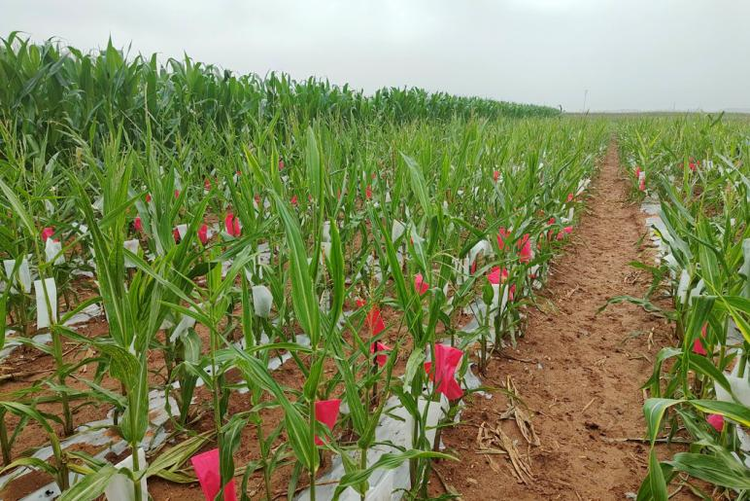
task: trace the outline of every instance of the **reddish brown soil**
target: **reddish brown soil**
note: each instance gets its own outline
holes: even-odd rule
[[[522,436],[514,419],[500,419],[509,406],[505,393],[496,390],[491,401],[475,395],[468,404],[459,426],[446,430],[442,436],[449,453],[457,455],[459,462],[444,461],[436,465],[437,474],[431,483],[434,496],[453,488],[466,500],[493,499],[561,499],[582,500],[625,499],[626,493],[636,492],[647,471],[648,444],[621,439],[644,437],[645,425],[642,413],[644,394],[640,388],[652,371],[654,356],[662,346],[669,344],[669,326],[629,303],[612,306],[599,315],[596,311],[614,296],[625,294],[641,297],[648,287],[650,278],[635,271],[628,262],[652,259],[651,250],[636,247],[646,228],[638,206],[627,201],[627,186],[619,170],[616,146],[611,145],[596,181],[587,214],[576,229],[573,243],[552,267],[551,276],[538,300],[540,309],[530,309],[524,335],[516,349],[508,347],[492,360],[483,383],[496,388],[506,387],[508,377],[515,386],[539,436],[540,446],[529,445]],[[482,422],[493,428],[499,426],[516,443],[521,459],[529,463],[533,477],[524,483],[516,479],[507,456],[478,453],[477,435]],[[665,447],[659,455],[675,453]]]

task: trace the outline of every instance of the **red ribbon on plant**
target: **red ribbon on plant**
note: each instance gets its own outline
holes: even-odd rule
[[[382,367],[386,364],[388,356],[386,353],[380,353],[390,351],[390,348],[382,342],[377,341],[370,344],[370,353],[373,354],[378,353],[375,358],[378,365]]]
[[[436,382],[436,389],[450,400],[455,400],[463,396],[463,391],[455,378],[455,373],[463,355],[462,351],[456,348],[446,345],[440,344],[435,344],[435,363],[427,362],[423,365],[431,381]]]
[[[213,501],[219,492],[221,485],[220,470],[219,449],[212,449],[212,450],[196,455],[191,458],[191,462],[194,468],[203,493],[207,501]],[[231,479],[224,488],[224,497],[225,501],[236,501],[235,480]]]
[[[519,260],[523,263],[527,263],[531,261],[532,253],[530,238],[530,236],[528,233],[523,235],[522,239],[516,244],[519,250]]]
[[[701,338],[696,338],[693,343],[692,351],[696,354],[702,356],[706,356],[708,353],[704,346],[703,341],[706,337],[707,333],[707,324],[704,324],[702,328],[701,334]]]
[[[420,296],[426,293],[430,286],[424,281],[424,278],[421,273],[415,274],[414,283],[415,289]]]
[[[339,413],[341,400],[339,399],[330,399],[332,400],[319,401],[315,402],[315,418],[318,422],[323,424],[332,430],[335,425]],[[315,439],[316,445],[323,445],[324,443],[316,434]]]
[[[709,425],[711,425],[717,432],[722,433],[724,426],[724,416],[717,414],[709,414],[706,419]]]
[[[226,231],[230,236],[237,237],[241,236],[241,229],[239,219],[231,212],[226,215],[225,221],[225,227]]]
[[[505,240],[506,240],[511,236],[510,231],[506,230],[503,226],[499,230],[497,237],[497,241],[498,245],[500,251],[504,250],[505,246]]]
[[[54,235],[55,231],[53,227],[45,227],[41,232],[41,238],[43,242],[45,242],[51,237]]]
[[[200,228],[197,233],[199,239],[204,246],[206,245],[209,239],[208,238],[208,227],[204,222]]]

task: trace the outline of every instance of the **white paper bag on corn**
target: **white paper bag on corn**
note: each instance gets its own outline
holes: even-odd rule
[[[252,287],[253,303],[254,309],[256,316],[263,318],[268,318],[273,302],[273,297],[271,292],[265,285],[256,285]]]
[[[725,376],[737,400],[745,406],[750,408],[750,382],[746,379],[750,369],[750,364],[746,365],[744,377],[738,377],[740,364],[737,362],[729,375],[725,372]],[[727,402],[735,402],[731,395],[721,385],[714,383],[715,387],[715,392],[717,400]]]
[[[685,269],[681,270],[678,286],[676,293],[676,297],[681,304],[685,304],[687,302],[687,298],[688,290],[691,278],[689,273]]]
[[[490,323],[494,322],[495,318],[503,313],[507,304],[509,295],[509,289],[507,284],[492,284],[493,292],[493,297],[490,315]],[[502,295],[501,297],[500,288],[502,288]]]
[[[471,249],[469,253],[469,265],[473,265],[478,258],[483,255],[490,255],[492,252],[492,247],[490,243],[486,240],[479,240]]]
[[[331,247],[332,243],[325,241],[321,243],[321,248],[323,252],[321,254],[321,264],[325,265],[325,259],[330,259]]]
[[[140,243],[138,239],[134,239],[130,240],[124,240],[124,248],[130,252],[137,255],[140,247]],[[135,263],[131,259],[126,256],[125,259],[125,268],[135,268]]]
[[[108,501],[136,501],[135,497],[133,481],[125,475],[119,473],[114,475],[105,489],[105,495]],[[114,468],[127,468],[132,470],[133,466],[133,458],[132,454],[117,464]],[[147,480],[144,475],[140,481],[141,487],[141,501],[148,501],[147,484]],[[140,448],[138,450],[139,467],[141,472],[147,467],[144,449]]]
[[[174,342],[183,334],[189,329],[194,327],[196,323],[196,319],[188,315],[183,314],[182,317],[177,325],[174,329],[170,337],[170,342]]]
[[[47,262],[51,262],[55,265],[59,265],[65,262],[64,256],[62,252],[62,245],[60,241],[47,238],[45,245],[45,253]]]
[[[396,397],[391,397],[386,404],[386,408],[391,410],[382,414],[375,431],[377,445],[368,450],[367,464],[372,465],[385,453],[397,452],[397,447],[412,449],[414,423],[414,419],[400,403]],[[375,470],[369,480],[369,489],[365,497],[365,501],[393,501],[402,499],[404,490],[410,489],[409,462],[405,461],[398,467],[392,470]],[[320,479],[316,492],[318,499],[331,499],[335,490],[337,481],[346,473],[340,457],[334,457],[332,469]],[[442,394],[440,402],[430,402],[426,425],[426,437],[430,443],[434,445],[437,424],[447,412],[450,404]],[[347,488],[338,499],[341,501],[360,501],[360,496],[353,489]],[[428,401],[420,397],[418,404],[419,414],[424,414]],[[309,501],[309,490],[304,490],[296,499],[300,501]],[[394,447],[386,445],[392,443]]]
[[[181,240],[185,238],[185,236],[187,233],[188,228],[187,224],[181,224],[176,226],[179,235]]]
[[[17,275],[13,274],[16,264],[16,260],[4,260],[3,262],[6,274],[13,283],[20,283],[23,292],[30,293],[32,283],[28,259],[24,257],[17,270]],[[10,291],[16,291],[15,286]]]
[[[48,328],[51,324],[51,320],[56,322],[58,317],[57,291],[54,278],[48,278],[44,280],[35,280],[34,285],[36,297],[37,315],[37,329]],[[49,309],[47,300],[49,300]],[[50,320],[50,311],[52,316]]]

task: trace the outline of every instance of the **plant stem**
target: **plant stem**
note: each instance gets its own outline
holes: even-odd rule
[[[4,465],[8,465],[11,461],[11,450],[7,435],[7,430],[5,422],[6,409],[0,409],[0,448],[2,452],[2,456]]]
[[[360,454],[361,454],[360,461],[360,469],[363,470],[367,469],[367,448],[362,448]],[[365,501],[366,497],[366,492],[364,492],[360,494],[361,501]]]
[[[315,443],[315,406],[314,397],[310,402],[310,408],[309,412],[310,416],[310,424],[312,447],[316,454],[318,453],[317,446]],[[316,472],[313,466],[310,470],[310,486],[309,490],[310,496],[310,501],[315,501],[316,497],[316,493],[315,489],[316,485]]]
[[[64,365],[62,343],[60,336],[54,328],[50,330],[53,342],[53,354],[58,373],[58,381],[61,386],[65,387],[65,377],[62,369]],[[67,393],[63,391],[60,396],[61,400],[63,416],[63,432],[65,436],[70,436],[73,432],[72,414],[70,410],[68,397]]]
[[[139,460],[139,456],[138,443],[136,442],[131,443],[132,465],[132,469],[133,472],[136,477],[140,469]],[[141,501],[143,497],[142,488],[141,483],[139,478],[133,480],[134,484],[134,497],[135,501]]]

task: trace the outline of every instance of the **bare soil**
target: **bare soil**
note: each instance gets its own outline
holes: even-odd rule
[[[551,499],[591,500],[626,499],[626,494],[636,492],[647,471],[648,444],[639,441],[646,431],[642,411],[645,396],[640,387],[652,372],[654,356],[662,346],[670,344],[670,326],[631,304],[617,304],[597,313],[610,297],[627,294],[639,297],[647,290],[650,278],[628,265],[632,260],[652,261],[653,251],[638,245],[645,231],[644,218],[637,205],[628,200],[628,187],[618,166],[617,147],[612,142],[594,184],[587,211],[564,255],[553,264],[549,280],[537,302],[540,308],[530,308],[525,333],[514,350],[510,346],[492,360],[483,382],[502,391],[494,391],[492,400],[474,395],[468,403],[459,425],[445,430],[442,436],[448,452],[458,456],[459,462],[444,461],[436,464],[430,491],[436,496],[452,489],[467,500],[502,499],[524,500]],[[524,438],[509,407],[512,400],[531,421],[539,439],[537,447]],[[520,474],[516,472],[508,455],[500,453],[502,438],[489,442],[485,436],[502,437],[501,433],[482,431],[483,440],[478,440],[481,425],[490,430],[500,429],[515,445]],[[508,398],[509,383],[515,388],[519,398]],[[667,456],[677,451],[664,447],[658,454]],[[478,450],[494,449],[485,454]]]

